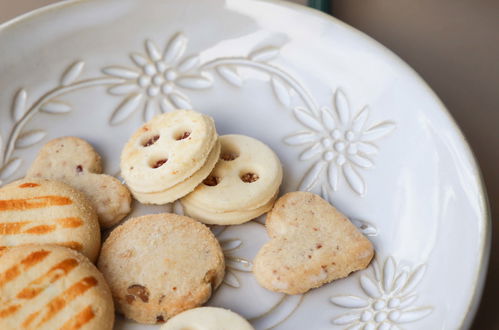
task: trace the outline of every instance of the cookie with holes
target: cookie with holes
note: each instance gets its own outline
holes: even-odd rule
[[[40,178],[61,181],[83,192],[93,205],[97,213],[101,227],[106,228],[111,227],[121,220],[130,212],[131,196],[127,188],[116,178],[102,173],[101,157],[88,142],[76,137],[62,137],[50,141],[41,149],[28,172],[26,177]]]
[[[185,213],[207,224],[230,225],[243,223],[253,219],[270,210],[277,196],[283,175],[281,163],[276,154],[265,144],[251,137],[240,135],[226,135],[220,137],[221,149],[220,159],[211,174],[191,193],[181,200]]]
[[[4,252],[0,257],[0,329],[37,329],[41,330],[64,329],[109,330],[113,329],[115,315],[111,292],[103,276],[91,262],[81,254],[73,250],[53,245],[32,245],[12,248]]]
[[[190,110],[176,110],[155,117],[136,131],[125,146],[121,156],[121,172],[134,197],[142,203],[151,204],[164,204],[177,200],[192,191],[210,173],[219,157],[220,147],[217,143],[218,137],[213,119],[206,115]]]
[[[80,252],[86,256],[92,261],[96,260],[100,248],[101,236],[97,215],[90,202],[83,193],[61,182],[30,178],[13,182],[0,189],[0,250],[14,246],[34,244],[55,244],[71,248]]]
[[[114,229],[103,245],[98,264],[110,286],[116,305],[117,310],[129,318],[141,323],[151,324],[163,322],[185,310],[197,307],[206,302],[223,280],[225,269],[223,252],[216,238],[207,226],[191,218],[170,213],[163,213],[143,216],[131,219]]]

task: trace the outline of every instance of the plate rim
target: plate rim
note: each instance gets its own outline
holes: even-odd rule
[[[475,154],[461,128],[443,102],[436,93],[416,70],[386,46],[367,34],[333,16],[312,8],[292,2],[283,0],[251,0],[256,3],[263,3],[286,7],[300,13],[314,17],[334,25],[340,26],[360,37],[363,41],[371,43],[387,57],[396,62],[410,73],[427,92],[439,107],[439,111],[444,115],[462,146],[462,150],[472,168],[473,174],[479,186],[479,200],[484,215],[479,219],[484,229],[480,234],[479,241],[480,254],[478,266],[475,270],[472,288],[473,293],[466,309],[466,314],[461,317],[459,329],[469,328],[475,316],[481,301],[488,271],[491,248],[492,234],[491,228],[492,224],[490,205],[484,178]],[[40,7],[17,16],[0,24],[0,34],[19,23],[27,22],[31,19],[65,8],[78,5],[88,0],[65,0]]]

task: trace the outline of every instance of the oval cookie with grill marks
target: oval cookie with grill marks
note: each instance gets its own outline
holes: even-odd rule
[[[23,179],[0,188],[0,250],[15,246],[31,244],[55,244],[71,248],[82,253],[92,261],[96,260],[100,246],[100,230],[96,213],[91,204],[82,193],[63,183],[39,179]]]
[[[215,289],[221,284],[224,274],[224,257],[220,245],[208,227],[190,218],[174,214],[164,213],[143,216],[131,219],[113,230],[103,245],[98,264],[110,286],[118,310],[127,317],[141,323],[160,323],[185,310],[199,306],[208,300]]]
[[[102,275],[88,259],[74,250],[54,245],[30,245],[10,248],[0,255],[0,329],[33,329],[42,330],[46,329],[75,330],[79,329],[92,330],[105,330],[113,328],[114,318],[114,310],[111,293]]]

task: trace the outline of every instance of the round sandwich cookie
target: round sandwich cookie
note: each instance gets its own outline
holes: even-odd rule
[[[110,290],[103,276],[87,258],[74,250],[54,245],[30,245],[10,248],[0,255],[0,329],[31,329],[44,330],[61,329],[112,330],[114,322],[114,308]]]
[[[13,182],[0,189],[0,250],[13,246],[32,244],[54,244],[71,248],[81,252],[93,262],[97,257],[100,249],[101,235],[97,215],[91,203],[83,193],[61,182],[30,178]]]
[[[214,307],[199,307],[183,312],[172,318],[165,324],[161,328],[161,330],[179,330],[192,329],[215,330],[254,330],[250,323],[239,315],[227,309]]]
[[[219,138],[221,145],[220,159],[211,173],[194,191],[180,200],[187,214],[207,224],[227,225],[243,223],[253,219],[270,210],[277,195],[283,176],[282,168],[279,158],[267,145],[251,137],[240,135],[224,135]]]
[[[129,318],[141,323],[151,324],[164,322],[173,316],[186,310],[200,306],[207,301],[223,280],[225,268],[224,257],[219,243],[207,226],[190,218],[169,213],[142,216],[131,219],[114,229],[103,245],[98,264],[110,286],[115,302],[117,310]]]
[[[218,137],[213,119],[206,115],[190,110],[176,110],[155,117],[136,131],[125,146],[121,155],[121,173],[135,198],[144,203],[164,204],[176,200],[194,189],[206,176],[202,175],[211,172],[216,162],[212,160],[218,158],[217,141]],[[179,183],[183,188],[178,188]]]
[[[62,137],[50,141],[42,147],[28,172],[26,177],[40,178],[61,181],[83,192],[93,205],[97,213],[101,227],[106,228],[113,226],[125,217],[131,210],[131,196],[127,188],[117,179],[111,176],[103,174],[101,157],[88,142],[76,137]]]

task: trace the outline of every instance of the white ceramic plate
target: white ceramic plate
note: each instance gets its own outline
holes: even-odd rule
[[[305,189],[320,193],[355,221],[376,245],[376,261],[367,269],[299,297],[275,294],[258,287],[250,271],[252,258],[267,238],[263,225],[254,222],[217,231],[227,253],[228,270],[226,280],[209,304],[228,307],[251,320],[257,329],[273,327],[280,329],[375,329],[453,329],[469,325],[482,285],[488,247],[487,208],[479,173],[465,140],[437,97],[406,64],[370,38],[336,20],[303,7],[282,3],[242,0],[179,1],[149,0],[70,1],[43,9],[0,26],[0,164],[3,183],[21,177],[43,143],[58,136],[75,135],[91,141],[106,160],[106,173],[117,174],[121,148],[131,133],[145,119],[174,107],[193,108],[214,116],[220,134],[237,133],[252,135],[271,145],[284,163],[285,177],[282,191]],[[117,328],[130,329],[154,328],[118,319]],[[165,207],[135,207],[134,215],[169,210]]]

